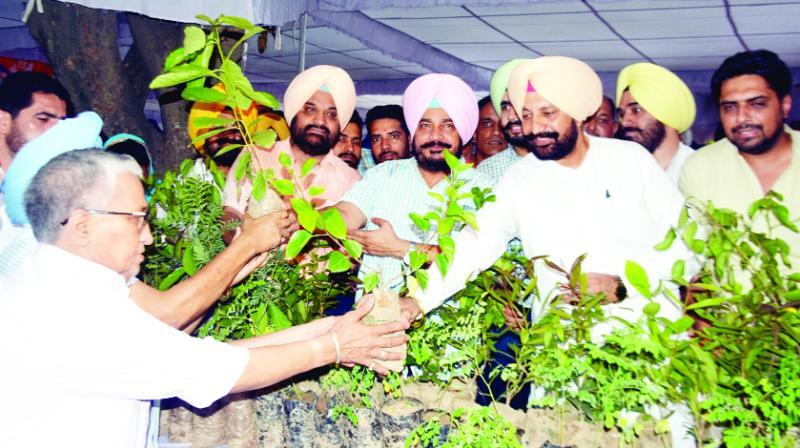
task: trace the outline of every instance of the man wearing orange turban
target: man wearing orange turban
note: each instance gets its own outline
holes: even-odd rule
[[[627,66],[619,73],[617,81],[617,100],[620,123],[619,138],[636,142],[645,147],[667,173],[672,182],[677,185],[683,164],[695,151],[681,142],[680,134],[690,129],[695,118],[696,108],[693,96],[689,88],[677,75],[665,68],[651,63],[642,62]]]
[[[349,75],[339,67],[321,65],[309,68],[295,77],[284,94],[284,115],[290,126],[290,139],[276,142],[271,148],[258,148],[252,151],[252,169],[272,170],[278,179],[291,179],[290,171],[279,163],[279,156],[283,153],[290,157],[293,171],[299,175],[302,166],[308,159],[315,159],[317,163],[302,183],[305,191],[314,186],[325,188],[321,194],[314,196],[314,200],[323,206],[334,205],[360,177],[359,173],[336,156],[331,150],[338,140],[340,132],[347,124],[355,108],[355,88]],[[246,211],[252,188],[247,178],[237,181],[234,169],[229,173],[223,196],[223,203],[226,214],[224,219],[240,219]]]

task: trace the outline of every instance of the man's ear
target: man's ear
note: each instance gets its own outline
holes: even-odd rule
[[[13,119],[12,115],[8,112],[4,110],[0,110],[0,135],[5,136],[9,135],[11,131],[13,123]]]
[[[91,239],[91,232],[92,222],[90,214],[82,210],[78,209],[73,211],[70,215],[67,221],[63,226],[62,233],[62,237],[67,237],[72,244],[80,247],[84,247],[88,245]]]
[[[781,101],[781,108],[784,120],[788,119],[791,110],[792,102],[792,98],[790,94],[786,94]]]

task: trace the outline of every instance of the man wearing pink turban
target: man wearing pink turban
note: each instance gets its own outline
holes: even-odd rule
[[[334,205],[341,197],[360,177],[359,173],[336,156],[331,150],[338,141],[341,129],[345,127],[354,111],[356,95],[352,79],[342,68],[325,65],[320,65],[309,68],[295,77],[285,92],[283,104],[286,121],[290,124],[290,139],[276,142],[271,148],[258,148],[251,150],[252,158],[251,166],[253,170],[271,169],[278,178],[291,179],[291,173],[278,162],[280,154],[287,154],[291,160],[293,172],[300,173],[301,166],[309,159],[314,159],[318,162],[302,183],[306,191],[313,186],[323,187],[324,191],[313,199],[323,206]],[[240,219],[246,211],[253,187],[247,177],[238,182],[233,168],[229,174],[223,196],[225,220]],[[234,165],[238,165],[238,157]]]
[[[415,158],[386,161],[367,171],[363,179],[356,183],[337,206],[347,223],[349,237],[364,245],[365,254],[359,273],[360,277],[372,272],[379,273],[382,287],[397,290],[402,285],[405,257],[414,247],[431,255],[438,253],[437,237],[421,231],[409,218],[409,213],[424,215],[442,205],[430,193],[444,194],[447,184],[444,180],[450,172],[444,158],[445,150],[458,157],[462,146],[473,136],[478,120],[478,108],[475,93],[464,81],[454,75],[434,73],[419,77],[410,84],[403,95],[403,111],[411,136],[411,145],[415,153]],[[484,188],[492,185],[489,178],[471,169],[458,175],[466,184],[463,189],[468,192],[474,187]],[[474,205],[465,201],[462,205],[466,210],[474,209]]]

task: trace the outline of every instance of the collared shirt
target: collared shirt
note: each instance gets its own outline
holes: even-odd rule
[[[312,186],[324,187],[325,191],[315,198],[321,200],[321,204],[316,205],[323,207],[331,206],[338,202],[344,193],[348,191],[353,184],[361,178],[360,174],[340,159],[331,150],[312,170],[305,179],[305,191]],[[253,153],[258,162],[251,160],[251,166],[254,171],[259,167],[263,169],[272,169],[277,177],[281,179],[291,179],[289,173],[279,162],[280,152],[288,155],[292,161],[292,169],[299,178],[301,167],[295,157],[289,140],[277,141],[271,149],[260,148]],[[252,191],[251,182],[246,178],[237,184],[235,174],[240,155],[234,163],[228,176],[223,194],[223,205],[243,215]]]
[[[402,160],[386,161],[367,171],[364,178],[355,184],[351,190],[344,195],[342,201],[351,203],[358,207],[369,220],[365,230],[373,230],[377,228],[370,220],[375,217],[388,220],[399,238],[417,243],[436,244],[438,240],[435,228],[424,234],[409,217],[409,213],[416,213],[422,216],[443,204],[430,195],[431,192],[444,195],[448,182],[444,179],[430,189],[422,177],[416,159],[411,158]],[[359,277],[363,278],[367,273],[378,272],[381,280],[381,286],[397,290],[402,284],[403,261],[397,258],[377,256],[365,254],[359,272]],[[492,183],[490,179],[470,168],[458,176],[466,182],[461,191],[469,191],[474,187],[484,188],[491,187]],[[471,201],[464,200],[459,204],[467,210],[475,210]]]
[[[485,174],[492,178],[496,182],[498,182],[505,172],[514,164],[524,157],[519,156],[512,146],[509,146],[508,148],[482,161],[475,169],[479,172]]]
[[[667,175],[674,185],[678,186],[683,166],[690,156],[695,153],[694,149],[682,143],[679,143],[678,149],[672,160],[666,170]]]
[[[750,166],[731,142],[726,138],[700,149],[685,162],[680,181],[681,192],[689,199],[699,200],[703,203],[711,200],[716,208],[727,208],[746,215],[752,203],[765,196],[760,182]],[[796,220],[800,214],[800,133],[784,125],[784,130],[790,136],[792,143],[792,158],[790,164],[773,185],[772,190],[784,196],[783,204],[790,210],[790,218]],[[782,226],[773,228],[771,235],[785,241],[790,246],[790,260],[795,270],[800,266],[800,234],[794,233]],[[768,223],[763,220],[756,220],[755,231],[767,231]]]
[[[208,339],[193,338],[161,322],[137,306],[129,297],[124,277],[106,267],[53,246],[40,244],[36,252],[26,259],[14,276],[0,280],[0,393],[4,399],[0,411],[0,446],[31,446],[88,447],[144,447],[151,399],[177,396],[197,407],[205,407],[229,392],[246,368],[249,358],[248,350]]]
[[[683,204],[683,198],[651,155],[637,143],[588,136],[589,149],[581,165],[573,169],[552,161],[543,161],[533,156],[525,157],[509,169],[495,189],[496,201],[488,204],[477,213],[479,230],[466,229],[457,236],[454,259],[444,281],[436,269],[429,269],[430,278],[427,290],[416,293],[426,312],[438,306],[448,297],[463,287],[468,279],[492,265],[505,250],[507,242],[513,237],[520,237],[526,257],[547,256],[549,260],[569,270],[574,261],[583,254],[587,254],[582,266],[582,271],[617,275],[625,281],[625,264],[629,259],[645,267],[653,286],[662,278],[669,278],[672,264],[678,257],[687,258],[689,254],[677,244],[668,252],[658,252],[653,248],[676,222]],[[641,316],[641,309],[647,302],[629,284],[628,291],[632,296],[617,304],[608,305],[611,314],[634,322]],[[564,276],[537,261],[538,287],[543,298],[557,292],[558,285],[567,282]],[[681,315],[681,309],[664,297],[659,297],[662,316],[674,319]]]

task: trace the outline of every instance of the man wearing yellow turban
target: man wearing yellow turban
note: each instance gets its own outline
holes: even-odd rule
[[[403,111],[411,136],[411,145],[415,154],[414,158],[385,161],[366,171],[364,178],[356,183],[337,206],[347,223],[348,237],[363,244],[365,254],[359,273],[361,277],[371,272],[379,272],[382,286],[391,289],[399,289],[403,281],[404,258],[416,246],[418,250],[434,254],[438,251],[434,237],[421,232],[409,217],[410,212],[422,216],[442,205],[430,194],[444,195],[448,184],[444,181],[449,172],[444,156],[445,151],[458,156],[464,143],[472,137],[478,123],[478,109],[475,93],[464,81],[454,75],[435,73],[419,77],[410,84],[403,95]],[[492,184],[490,179],[471,169],[458,175],[465,183],[464,190],[469,191],[474,187],[484,188]],[[464,210],[474,210],[474,205],[469,201],[460,201]]]
[[[290,139],[276,142],[271,148],[258,148],[252,151],[252,169],[271,169],[278,178],[291,179],[291,173],[278,162],[280,154],[289,155],[294,173],[299,173],[303,164],[309,159],[315,159],[317,163],[307,176],[303,185],[306,190],[314,186],[323,187],[324,191],[313,199],[323,206],[334,205],[361,176],[331,151],[338,141],[340,132],[347,124],[355,108],[355,87],[349,75],[339,67],[320,65],[308,69],[295,77],[284,94],[284,115],[290,126]],[[226,214],[224,219],[240,219],[248,206],[252,188],[247,178],[237,181],[234,169],[229,173],[223,196],[223,203]]]
[[[675,74],[663,67],[650,63],[643,62],[626,66],[618,75],[616,93],[620,123],[619,137],[641,144],[653,155],[659,164],[667,173],[671,181],[677,185],[683,164],[695,151],[681,142],[680,134],[691,128],[695,118],[696,110],[694,98],[688,86]]]
[[[492,77],[490,83],[490,95],[493,107],[498,115],[505,139],[509,143],[509,148],[483,161],[476,169],[480,172],[490,176],[496,181],[516,162],[529,153],[523,134],[521,121],[508,100],[507,90],[509,78],[512,70],[524,59],[512,59],[499,67]]]

